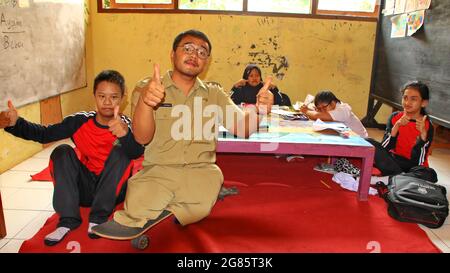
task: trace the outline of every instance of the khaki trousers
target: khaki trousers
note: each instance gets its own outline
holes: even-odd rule
[[[204,163],[181,166],[177,165],[173,166],[169,165],[157,165],[147,166],[133,177],[128,180],[128,186],[124,206],[124,210],[118,211],[114,214],[114,220],[123,225],[131,227],[142,227],[150,220],[155,219],[165,210],[171,211],[182,225],[185,225],[199,221],[209,215],[211,210],[217,199],[223,180],[223,175],[219,167],[214,164]]]

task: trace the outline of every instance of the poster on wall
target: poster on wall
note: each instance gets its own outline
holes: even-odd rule
[[[407,0],[396,0],[395,3],[394,14],[401,14],[405,12],[406,4]]]
[[[395,0],[386,0],[385,5],[385,7],[382,12],[385,15],[383,16],[393,15],[394,13],[395,4]]]
[[[396,38],[405,37],[406,33],[407,19],[407,14],[400,14],[402,15],[393,16],[391,19],[392,25],[391,34],[391,38]]]
[[[418,8],[419,0],[407,0],[405,9],[405,13],[406,11],[407,13],[416,11]]]
[[[419,11],[418,11],[408,14],[408,19],[407,26],[408,24],[407,31],[407,36],[411,36],[415,33],[422,27],[424,20],[425,10],[421,10]]]
[[[431,0],[416,0],[418,1],[417,8],[419,10],[429,9],[431,4]]]

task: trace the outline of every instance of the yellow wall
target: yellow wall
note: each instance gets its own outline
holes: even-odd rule
[[[152,64],[156,62],[161,65],[163,71],[171,68],[169,56],[173,39],[181,31],[192,28],[200,29],[208,35],[213,47],[210,65],[202,79],[220,82],[228,91],[234,82],[241,78],[245,66],[250,62],[258,62],[262,68],[264,76],[273,73],[273,68],[279,69],[278,74],[285,73],[275,81],[282,92],[287,93],[293,102],[304,99],[307,93],[315,94],[318,90],[327,89],[331,90],[342,100],[351,104],[356,115],[362,118],[366,112],[370,82],[376,23],[338,20],[308,19],[276,17],[208,15],[203,14],[110,14],[93,12],[91,17],[93,28],[94,71],[98,72],[106,68],[118,69],[124,74],[130,91],[139,79],[152,74]],[[283,59],[287,61],[288,67],[283,67]],[[129,114],[129,103],[125,109],[125,113]]]
[[[263,76],[273,74],[280,90],[289,95],[292,101],[303,100],[308,93],[313,94],[320,90],[327,89],[331,90],[343,101],[352,105],[354,113],[362,119],[366,112],[370,82],[376,26],[375,22],[276,17],[211,15],[199,14],[117,14],[97,13],[97,1],[90,1],[90,11],[86,49],[87,75],[88,87],[61,95],[62,112],[64,116],[77,111],[94,109],[92,97],[92,81],[96,74],[105,69],[116,69],[125,76],[128,88],[128,99],[136,82],[140,79],[152,74],[153,63],[159,63],[163,71],[171,68],[169,55],[174,37],[180,32],[192,28],[200,29],[209,36],[213,47],[211,61],[203,79],[219,82],[228,91],[234,82],[241,78],[244,67],[251,62],[258,63],[263,71]],[[40,150],[40,145],[18,140],[0,131],[0,173]],[[39,122],[39,104],[33,104],[19,109],[19,113],[30,120]],[[121,108],[126,115],[130,113],[129,98]]]

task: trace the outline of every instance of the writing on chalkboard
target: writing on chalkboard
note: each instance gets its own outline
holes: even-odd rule
[[[2,65],[0,67],[0,81],[2,85],[0,96],[0,111],[9,99],[18,107],[85,86],[86,82],[85,57],[85,39],[84,0],[60,0],[54,1],[20,0],[0,0],[0,57]]]
[[[0,0],[0,7],[13,7],[13,8],[17,6],[18,2],[17,0]]]
[[[2,35],[1,40],[1,48],[4,50],[14,50],[19,49],[24,47],[24,39],[23,34],[26,32],[23,28],[23,23],[22,19],[13,16],[5,12],[0,12],[0,30]],[[9,7],[13,9],[17,7],[17,1],[5,0],[0,0],[0,7]]]

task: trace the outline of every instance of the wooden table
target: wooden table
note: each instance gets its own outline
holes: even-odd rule
[[[269,127],[268,132],[258,132],[253,134],[247,139],[238,138],[233,136],[228,133],[220,133],[218,141],[217,152],[232,153],[252,153],[275,154],[306,155],[320,155],[336,157],[346,157],[361,158],[362,162],[357,199],[361,201],[366,201],[368,197],[375,149],[372,145],[357,135],[353,133],[347,138],[334,134],[326,134],[312,130],[313,121],[287,121],[271,118],[268,123]],[[345,126],[341,122],[340,125]]]

